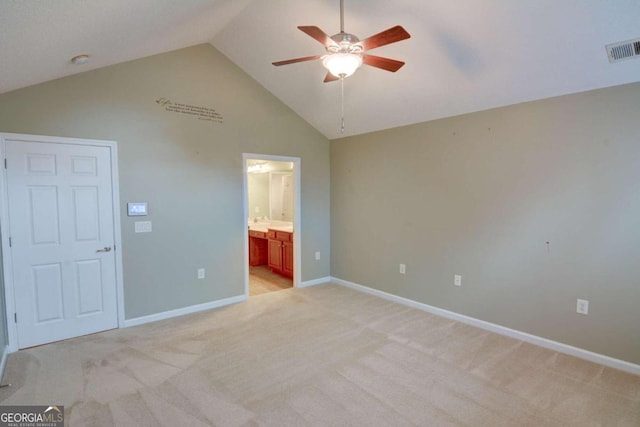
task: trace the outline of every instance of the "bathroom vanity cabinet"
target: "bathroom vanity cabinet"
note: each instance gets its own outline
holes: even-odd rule
[[[277,230],[269,229],[267,233],[268,243],[268,267],[273,271],[284,276],[292,278],[293,276],[293,233]]]
[[[249,230],[249,265],[254,266],[265,265],[268,261],[268,247],[267,232],[253,230]]]

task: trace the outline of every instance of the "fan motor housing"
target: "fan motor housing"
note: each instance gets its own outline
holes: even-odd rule
[[[339,52],[344,53],[361,53],[363,49],[359,42],[360,41],[358,37],[352,34],[344,32],[341,32],[330,37],[334,41],[338,44],[335,45],[326,46],[326,50],[330,53],[335,53]]]

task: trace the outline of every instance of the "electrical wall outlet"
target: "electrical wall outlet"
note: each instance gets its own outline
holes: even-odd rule
[[[205,269],[203,268],[199,268],[197,271],[197,278],[200,279],[204,279],[205,277]]]
[[[319,260],[321,259],[321,255],[320,251],[316,251],[315,254],[315,260]]]
[[[406,274],[406,265],[404,264],[400,264],[399,267],[399,273],[402,274]]]
[[[576,312],[580,314],[587,315],[588,315],[589,309],[589,301],[587,300],[581,299],[577,299],[577,301]]]
[[[454,285],[459,287],[461,286],[461,282],[462,278],[461,275],[454,275]]]

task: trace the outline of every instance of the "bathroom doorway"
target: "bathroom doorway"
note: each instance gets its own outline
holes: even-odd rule
[[[300,180],[299,176],[300,158],[244,153],[243,158],[243,167],[244,215],[246,228],[245,241],[245,296],[255,296],[297,286],[300,282],[301,253],[300,248]]]

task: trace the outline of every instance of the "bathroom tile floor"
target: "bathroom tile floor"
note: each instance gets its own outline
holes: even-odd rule
[[[272,272],[267,266],[250,266],[249,275],[249,295],[252,296],[259,295],[293,287],[293,281],[287,278]]]

